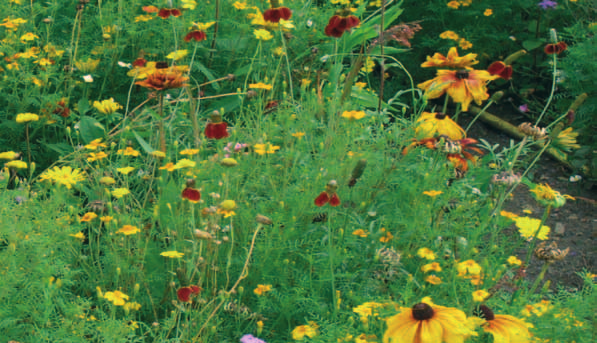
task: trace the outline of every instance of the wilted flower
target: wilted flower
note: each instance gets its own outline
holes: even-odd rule
[[[545,138],[547,133],[545,128],[541,128],[528,122],[526,122],[519,125],[518,128],[522,133],[533,138],[533,139],[538,140]]]
[[[147,78],[141,81],[137,81],[135,84],[148,88],[156,90],[162,90],[178,88],[187,86],[186,82],[189,77],[183,76],[182,72],[177,69],[171,68],[167,68],[165,69],[156,69],[147,76]]]
[[[547,184],[543,184],[541,185],[536,185],[532,186],[531,191],[536,200],[541,204],[545,206],[551,206],[555,208],[561,207],[566,203],[566,199],[574,200],[574,198],[568,195],[563,195],[559,192],[554,190]]]
[[[556,261],[563,260],[568,254],[571,248],[567,248],[563,250],[557,248],[557,244],[554,240],[548,245],[546,247],[546,242],[540,242],[534,250],[534,254],[538,259],[543,260],[549,263],[552,263]]]
[[[453,140],[463,139],[465,136],[465,131],[455,122],[451,118],[445,114],[440,112],[423,112],[416,122],[416,127],[415,132],[417,139],[431,138],[443,135],[448,137]]]

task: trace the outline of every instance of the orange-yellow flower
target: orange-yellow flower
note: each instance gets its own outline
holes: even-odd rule
[[[482,70],[462,69],[460,70],[438,70],[435,78],[422,83],[418,85],[419,88],[425,90],[427,98],[434,99],[439,97],[446,93],[453,99],[453,101],[462,105],[462,111],[468,111],[469,104],[474,100],[477,105],[481,105],[482,101],[487,100],[489,96],[486,85],[487,81],[494,80],[500,77],[497,75],[490,75],[488,71]]]
[[[460,68],[464,68],[469,67],[478,63],[477,59],[476,61],[477,54],[470,53],[464,56],[460,57],[456,47],[451,47],[446,57],[440,53],[436,53],[432,56],[427,56],[427,60],[420,67],[439,67]]]

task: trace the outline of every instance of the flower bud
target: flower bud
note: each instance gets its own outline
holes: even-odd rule
[[[260,214],[257,214],[256,219],[257,222],[263,225],[270,225],[274,222],[268,217]]]
[[[510,55],[504,60],[504,64],[506,65],[510,65],[519,58],[523,56],[527,53],[526,50],[522,49],[524,50],[520,50]]]
[[[233,158],[225,158],[220,161],[220,164],[225,167],[233,167],[238,165],[238,162]]]
[[[504,93],[503,91],[498,91],[491,96],[490,101],[497,102],[503,97]]]

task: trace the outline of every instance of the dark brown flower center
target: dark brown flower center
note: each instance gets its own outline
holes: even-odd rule
[[[468,79],[469,75],[469,73],[468,71],[463,69],[464,70],[458,70],[455,75],[458,79],[462,80],[463,79]]]
[[[417,320],[421,321],[423,320],[427,320],[432,318],[434,314],[434,312],[431,306],[425,303],[419,303],[415,305],[412,308],[413,317]]]
[[[495,316],[493,312],[490,308],[485,305],[480,305],[477,309],[474,314],[479,317],[484,319],[488,321],[494,320]]]
[[[440,120],[444,120],[447,116],[446,114],[441,112],[437,112],[435,115],[435,119]]]
[[[161,62],[157,62],[155,66],[156,69],[165,69],[169,67],[168,63],[167,62],[159,61]]]

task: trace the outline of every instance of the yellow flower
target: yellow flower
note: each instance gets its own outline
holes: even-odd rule
[[[454,102],[462,104],[462,111],[468,111],[468,107],[473,100],[477,105],[481,105],[482,101],[489,99],[486,86],[487,81],[498,79],[500,75],[490,75],[486,70],[474,70],[462,69],[460,70],[438,70],[436,78],[429,80],[418,85],[418,88],[425,90],[427,99],[434,99],[439,97],[446,93],[452,98]]]
[[[520,217],[519,216],[513,213],[506,211],[501,211],[500,214],[502,216],[510,219],[514,219],[518,217]]]
[[[155,18],[154,17],[148,14],[144,15],[141,15],[137,16],[134,18],[135,22],[146,22],[151,20]]]
[[[261,296],[265,293],[271,291],[272,287],[271,285],[263,285],[259,284],[253,291],[256,295]]]
[[[303,137],[305,136],[305,132],[296,132],[291,134],[292,136],[299,139],[299,141]]]
[[[8,152],[4,152],[0,153],[0,159],[11,160],[13,160],[19,157],[21,155],[12,151],[6,151]]]
[[[140,304],[136,302],[127,302],[123,307],[124,310],[127,311],[134,310],[138,310],[141,308],[141,304]]]
[[[419,303],[410,308],[402,308],[400,313],[386,319],[387,329],[383,338],[383,343],[439,343],[443,342],[454,343],[463,343],[465,338],[476,333],[465,325],[466,321],[466,315],[458,309],[445,307],[437,305],[430,305],[426,303]]]
[[[354,308],[353,307],[353,312],[359,314],[360,318],[361,321],[365,323],[368,321],[368,317],[374,316],[378,316],[379,314],[376,310],[383,307],[384,305],[380,303],[374,302],[366,302]]]
[[[4,167],[8,168],[21,169],[27,169],[28,167],[26,162],[19,160],[15,160],[7,162],[4,165]]]
[[[29,113],[21,113],[17,115],[16,120],[17,123],[26,123],[39,120],[39,116],[37,114]]]
[[[432,57],[428,56],[427,55],[426,62],[422,63],[420,67],[437,67],[460,68],[465,68],[469,67],[478,63],[477,59],[476,61],[477,54],[470,53],[464,56],[460,57],[456,47],[452,47],[448,52],[447,57],[439,53],[435,53]]]
[[[92,72],[98,67],[100,60],[96,60],[88,58],[85,62],[81,61],[75,61],[75,65],[77,69],[83,73],[90,73]]]
[[[116,181],[111,177],[106,176],[101,178],[100,178],[99,182],[102,184],[107,185],[111,185],[116,183]]]
[[[259,40],[271,40],[273,37],[273,35],[268,31],[264,29],[258,29],[254,30],[254,32],[255,37]]]
[[[94,219],[97,218],[97,214],[96,214],[93,212],[88,212],[84,214],[79,221],[82,222],[89,222]]]
[[[119,104],[115,102],[113,98],[109,98],[111,99],[104,100],[100,102],[98,101],[94,101],[93,106],[101,113],[108,115],[115,113],[118,109],[122,109],[123,107]]]
[[[442,283],[442,279],[434,275],[430,275],[426,277],[425,280],[427,282],[434,285],[438,285]]]
[[[196,164],[197,163],[193,161],[188,159],[182,159],[178,161],[172,168],[176,170],[178,169],[189,168],[195,167]]]
[[[187,56],[188,54],[188,50],[184,49],[183,50],[179,50],[172,52],[165,57],[172,60],[177,61]]]
[[[362,229],[358,229],[354,231],[353,230],[352,234],[360,237],[363,238],[367,237],[369,234],[369,232]]]
[[[70,234],[68,235],[78,239],[83,240],[87,237],[81,232],[79,232],[75,234]]]
[[[495,315],[491,309],[484,305],[480,305],[478,309],[478,315],[486,321],[481,326],[484,331],[493,334],[494,342],[505,343],[530,343],[531,335],[528,330],[529,325],[522,320],[509,315]]]
[[[116,231],[116,233],[121,233],[128,236],[129,235],[135,234],[141,231],[140,229],[135,226],[129,225],[124,225],[123,227]]]
[[[302,325],[295,327],[291,333],[293,339],[296,340],[303,340],[305,336],[312,338],[316,336],[317,334],[317,326],[313,323],[314,324],[306,325]]]
[[[237,1],[233,3],[233,7],[234,7],[238,10],[243,10],[247,8],[248,8],[247,4],[248,3],[244,2]]]
[[[362,335],[357,336],[354,340],[355,343],[377,343],[377,337],[375,334],[367,335],[364,333],[360,334]],[[349,335],[349,338],[345,340],[348,341],[352,339],[352,335]]]
[[[55,184],[60,184],[65,186],[69,189],[78,182],[85,180],[85,173],[78,169],[73,169],[69,166],[65,166],[61,168],[55,167],[46,171],[40,175],[40,181],[50,181]]]
[[[116,198],[121,198],[126,195],[130,194],[130,191],[126,188],[116,188],[110,193]]]
[[[423,112],[416,122],[416,128],[415,130],[416,138],[420,140],[427,138],[432,138],[443,135],[447,136],[452,140],[459,140],[465,138],[465,131],[455,122],[448,116],[442,113],[436,112],[438,113]]]
[[[163,166],[158,168],[160,170],[166,170],[170,172],[176,170],[175,166],[172,162],[168,162],[167,164]]]
[[[271,85],[270,85],[259,82],[260,83],[257,83],[249,84],[249,88],[252,89],[259,89],[270,90],[274,87]]]
[[[129,296],[119,291],[115,291],[113,292],[108,292],[104,293],[103,297],[107,300],[111,302],[116,306],[122,306],[126,303],[124,302],[129,299]]]
[[[507,262],[511,265],[515,265],[520,266],[522,263],[522,261],[515,256],[510,256],[507,260]]]
[[[191,155],[189,156],[196,155],[200,150],[198,149],[185,149],[179,152],[180,155]]]
[[[355,110],[351,111],[344,111],[341,116],[350,120],[357,120],[361,119],[366,116],[366,115],[364,111],[360,111]]]
[[[160,253],[160,255],[165,257],[172,258],[180,258],[185,255],[183,254],[185,253],[180,253],[176,251],[168,251]]]
[[[545,206],[551,206],[555,208],[562,207],[566,202],[566,198],[573,200],[575,199],[568,195],[563,195],[559,192],[554,190],[547,184],[543,184],[541,185],[536,185],[530,190],[533,194],[536,200],[541,204]]]
[[[438,272],[442,271],[442,269],[438,262],[434,262],[422,266],[421,269],[424,273],[426,273],[430,271],[434,271]]]
[[[215,24],[215,21],[211,21],[213,22],[202,23],[198,22],[194,22],[192,23],[193,27],[197,30],[204,31],[206,30]]]
[[[440,38],[443,39],[457,40],[459,39],[459,35],[453,31],[447,30],[449,31],[445,31],[440,34]]]
[[[485,15],[483,16],[491,16],[493,13],[492,9],[486,9],[483,14]]]
[[[432,190],[430,191],[424,191],[423,194],[431,197],[435,197],[441,194],[443,194],[443,192],[441,191]]]
[[[459,47],[464,50],[467,50],[473,47],[472,43],[468,41],[464,38],[462,38],[458,41],[459,43]]]
[[[26,43],[24,42],[31,41],[32,41],[39,38],[40,37],[30,32],[28,32],[20,37],[21,42]]]
[[[227,218],[231,216],[234,216],[235,214],[234,210],[236,209],[236,202],[232,200],[224,200],[219,206],[217,212],[219,214],[224,214],[224,218]]]
[[[100,142],[103,140],[100,138],[99,138],[92,141],[87,145],[85,145],[85,148],[89,150],[96,150],[99,148],[105,148],[108,146],[105,144]]]
[[[457,1],[451,1],[447,3],[447,6],[450,8],[454,9],[458,9],[460,5],[461,4]]]
[[[380,237],[379,241],[383,243],[386,243],[390,241],[393,237],[393,236],[388,230],[385,235],[381,237]]]
[[[260,155],[268,154],[272,154],[276,151],[280,149],[280,147],[278,146],[272,145],[269,143],[265,144],[256,144],[253,146],[254,152]]]
[[[163,158],[167,155],[163,152],[158,150],[155,150],[151,152],[150,155],[157,158]]]
[[[195,0],[181,0],[182,4],[182,8],[187,9],[193,10],[196,8],[197,4]]]
[[[101,216],[100,219],[101,222],[106,223],[107,223],[114,219],[113,218],[112,216]]]
[[[369,73],[373,71],[375,66],[375,63],[373,59],[369,57],[367,57],[365,62],[362,68],[361,69],[362,72]]]
[[[472,293],[473,299],[476,302],[482,302],[486,300],[491,294],[484,290],[477,290]]]
[[[528,240],[532,240],[535,235],[537,235],[536,239],[543,240],[547,240],[551,229],[543,224],[539,230],[539,225],[541,224],[541,220],[533,218],[527,217],[519,217],[514,219],[515,220],[515,224],[519,229],[519,231],[522,237]]]
[[[27,20],[20,18],[10,19],[10,17],[3,19],[3,23],[0,26],[4,26],[7,30],[12,31],[16,31],[19,25],[23,24],[27,22]]]
[[[128,166],[130,167],[117,168],[117,171],[123,174],[123,175],[127,175],[134,170],[136,168]]]
[[[458,276],[464,276],[468,274],[471,275],[480,275],[480,274],[482,270],[481,266],[471,259],[461,262],[457,264],[456,268],[458,272]]]
[[[420,248],[419,250],[418,248],[417,254],[419,257],[424,258],[428,260],[433,260],[437,257],[436,256],[434,253],[434,252],[427,248]]]
[[[101,152],[95,153],[91,152],[93,153],[89,153],[87,159],[88,162],[92,162],[106,158],[108,156],[105,152]]]
[[[119,149],[117,152],[118,155],[131,156],[136,157],[140,155],[140,152],[136,150],[131,147],[127,147],[126,149]]]

